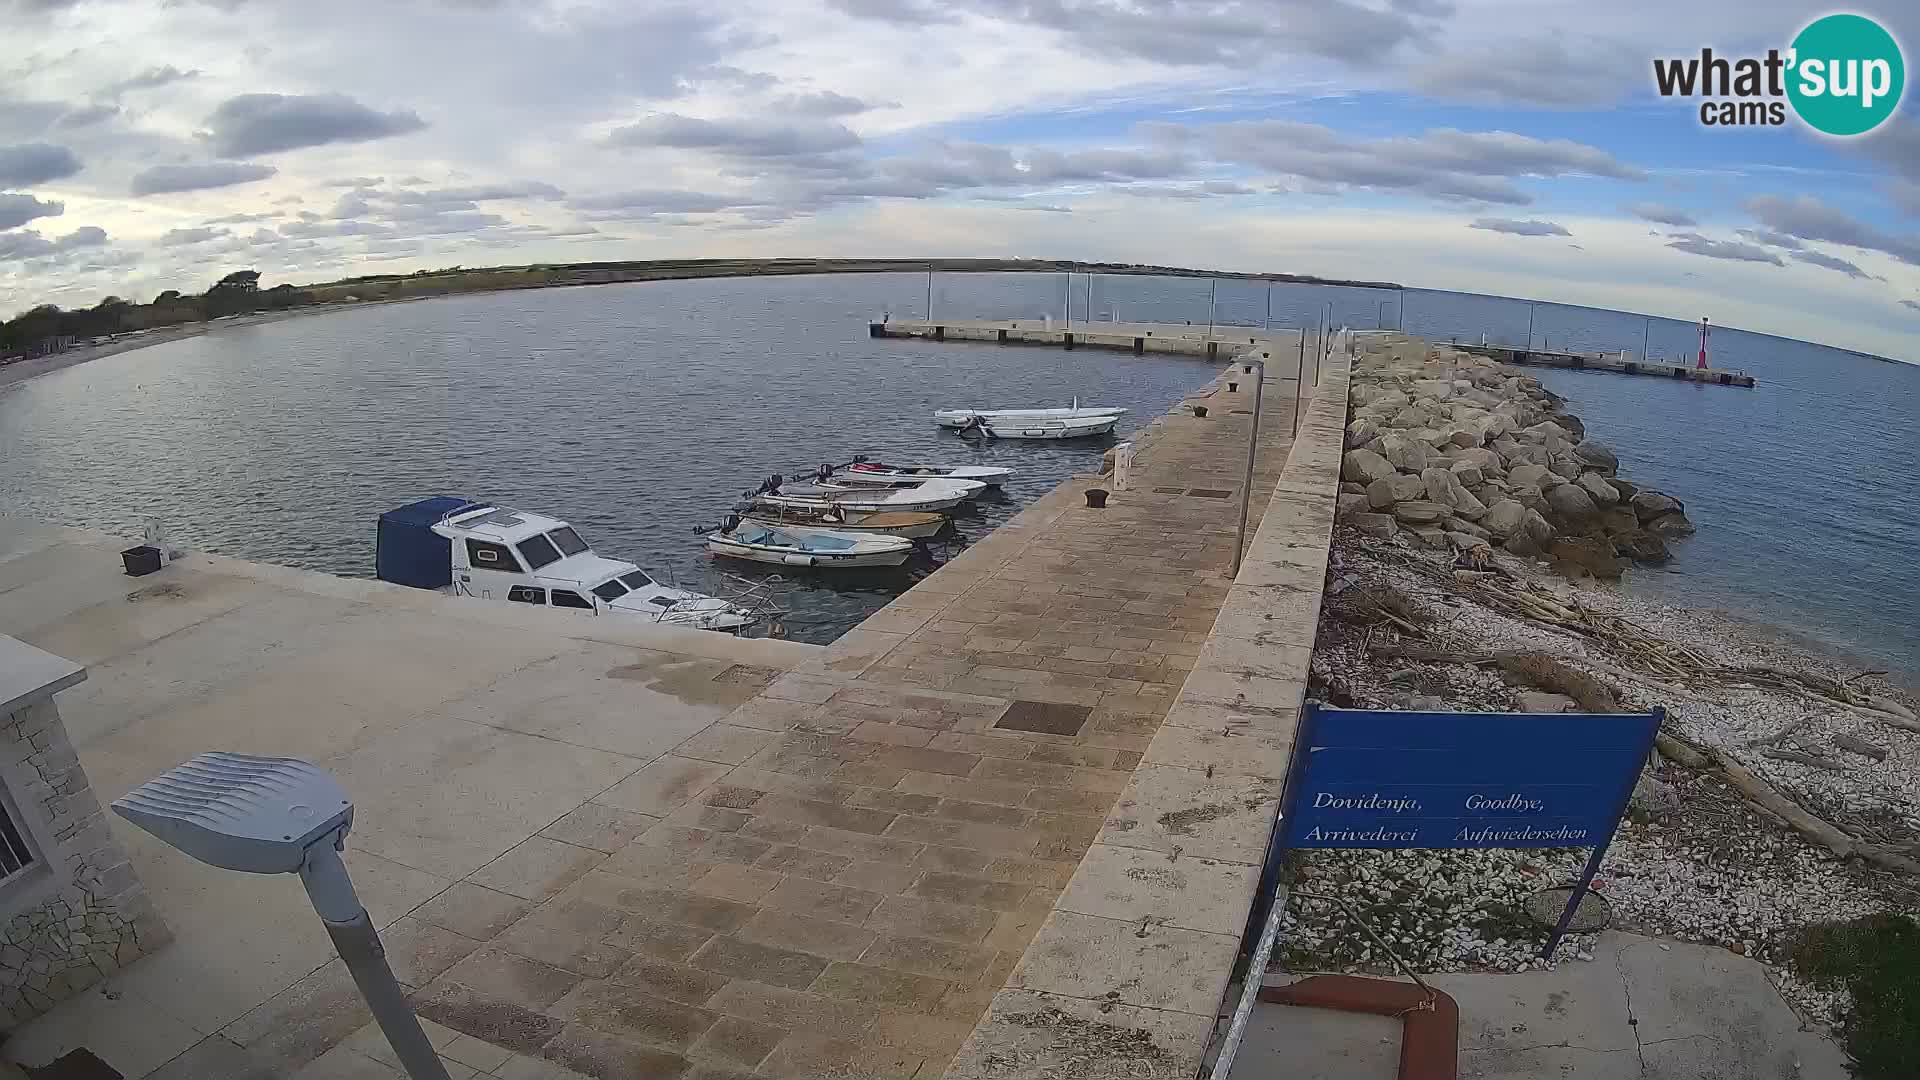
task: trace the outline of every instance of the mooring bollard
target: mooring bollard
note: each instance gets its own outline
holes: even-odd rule
[[[1238,382],[1230,381],[1227,385],[1228,393],[1237,392],[1238,386]]]
[[[1109,492],[1103,489],[1086,489],[1085,494],[1088,508],[1104,508]]]
[[[1192,415],[1198,418],[1205,418],[1209,412],[1207,406],[1196,405],[1191,407]]]

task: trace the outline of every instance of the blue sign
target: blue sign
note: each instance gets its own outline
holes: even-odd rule
[[[1290,785],[1283,844],[1292,848],[1478,848],[1603,847],[1609,842],[1661,723],[1663,713],[1619,714],[1428,713],[1323,708],[1309,702],[1296,746],[1296,772]]]

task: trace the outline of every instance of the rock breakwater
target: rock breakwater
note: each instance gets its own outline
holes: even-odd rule
[[[1403,534],[1420,543],[1470,553],[1483,548],[1549,558],[1569,572],[1614,579],[1630,561],[1657,564],[1670,558],[1667,540],[1695,531],[1680,500],[1620,477],[1618,456],[1603,443],[1587,438],[1584,424],[1534,377],[1512,373],[1494,360],[1400,335],[1367,338],[1356,346],[1339,508],[1339,518],[1364,533],[1382,538]]]

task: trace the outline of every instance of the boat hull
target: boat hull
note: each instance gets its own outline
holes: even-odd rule
[[[1129,411],[1122,407],[1075,407],[1069,408],[995,410],[975,410],[971,409],[939,410],[934,413],[935,422],[942,426],[956,428],[969,426],[976,418],[983,423],[1090,419],[1104,417],[1117,417]]]
[[[995,438],[1018,439],[1054,440],[1093,437],[1110,434],[1118,421],[1118,415],[1102,419],[1073,421],[1053,420],[998,421],[983,424],[980,430]]]
[[[930,512],[951,509],[966,501],[968,495],[920,496],[910,499],[897,498],[903,493],[886,489],[872,489],[871,495],[855,489],[844,489],[844,493],[821,496],[807,495],[761,494],[754,498],[755,505],[811,510],[823,510],[836,507],[865,514],[899,511],[919,511]]]
[[[716,535],[708,539],[708,551],[718,556],[775,565],[823,569],[840,568],[891,567],[903,564],[911,554],[911,546],[882,551],[806,552],[744,543]]]
[[[1015,470],[1006,467],[984,466],[933,466],[915,465],[893,466],[870,466],[856,465],[837,470],[835,476],[895,478],[900,479],[950,479],[974,481],[992,487],[1001,487]]]
[[[933,536],[945,528],[948,520],[944,515],[932,512],[890,511],[856,516],[858,521],[802,520],[790,513],[782,513],[771,507],[761,511],[747,513],[746,520],[789,531],[821,530],[895,536],[912,539],[921,539]]]

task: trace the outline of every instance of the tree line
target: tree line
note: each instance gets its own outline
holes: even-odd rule
[[[108,296],[93,307],[67,310],[51,304],[37,306],[0,324],[0,358],[32,355],[65,347],[78,339],[93,339],[129,332],[260,311],[282,310],[317,303],[315,293],[286,284],[263,290],[259,286],[260,273],[254,269],[229,273],[201,294],[184,294],[177,290],[162,291],[148,304],[137,304],[116,296]]]

